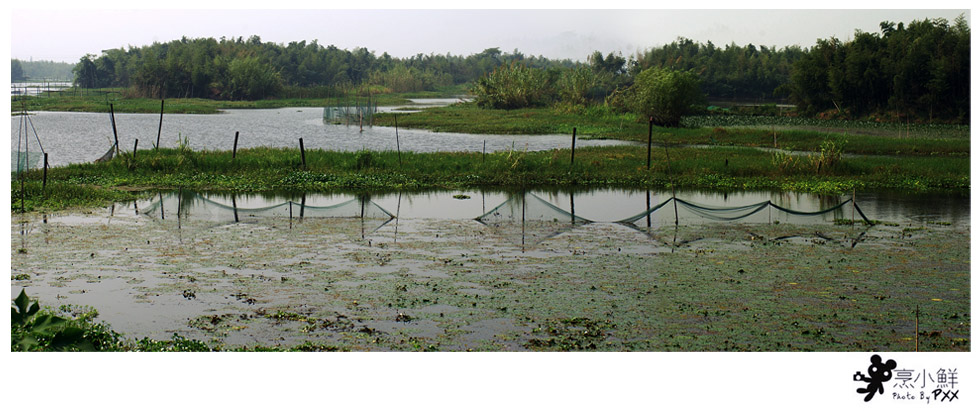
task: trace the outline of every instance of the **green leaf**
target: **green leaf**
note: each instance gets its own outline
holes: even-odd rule
[[[30,330],[32,333],[44,336],[51,336],[55,334],[53,329],[65,323],[65,319],[56,316],[45,314],[43,314],[38,316]]]
[[[31,335],[28,335],[23,337],[18,341],[14,345],[13,343],[14,347],[20,348],[21,351],[29,351],[33,347],[39,345],[38,341]]]
[[[75,327],[66,327],[65,329],[58,332],[54,335],[51,344],[53,348],[63,348],[74,345],[82,341],[84,336],[84,332],[82,329]]]
[[[15,298],[14,302],[18,309],[21,314],[26,313],[28,309],[28,305],[30,301],[24,289],[22,289],[19,295]]]

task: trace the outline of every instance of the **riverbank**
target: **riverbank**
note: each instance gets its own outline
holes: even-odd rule
[[[322,191],[412,190],[433,189],[558,187],[577,188],[609,187],[643,189],[684,188],[719,190],[766,190],[832,193],[882,189],[916,192],[939,191],[966,192],[970,190],[969,157],[882,156],[841,157],[840,153],[811,153],[807,155],[789,155],[739,147],[654,147],[648,169],[646,146],[613,146],[575,149],[573,162],[570,148],[533,152],[516,149],[492,153],[399,153],[395,151],[374,151],[344,152],[274,148],[255,148],[232,151],[196,151],[185,149],[138,150],[135,155],[126,152],[108,162],[70,165],[48,169],[45,189],[43,170],[34,170],[24,175],[23,209],[30,211],[49,211],[94,206],[134,199],[139,190],[180,188],[242,192],[281,190]],[[21,210],[21,182],[14,176],[11,183],[12,211]]]

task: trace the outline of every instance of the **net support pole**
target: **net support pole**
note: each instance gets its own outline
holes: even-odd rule
[[[571,153],[571,167],[575,166],[574,165],[574,161],[576,144],[576,127],[574,127],[573,130],[572,138]]]
[[[43,191],[44,191],[46,187],[47,177],[48,165],[49,167],[48,158],[48,153],[44,153],[43,166],[42,190]]]
[[[160,119],[158,129],[158,134],[156,142],[155,149],[158,149],[160,144],[160,140],[162,131],[162,126],[164,111],[164,106],[165,100],[161,99],[161,106]]]
[[[119,152],[119,143],[116,124],[114,114],[114,107],[112,103],[110,103],[110,118],[113,130],[114,138],[114,146],[116,150],[116,154],[120,153]]]
[[[399,167],[403,167],[402,157],[400,149],[400,141],[398,129],[397,115],[395,114],[394,118],[395,124],[396,141],[398,154],[399,163]]]
[[[571,217],[572,227],[576,222],[575,210],[574,199],[574,192],[570,193],[570,199]]]
[[[239,223],[239,218],[237,205],[236,202],[236,195],[232,194],[231,198],[232,200],[233,213],[234,215],[235,223]]]
[[[299,144],[300,148],[302,165],[304,169],[307,167],[306,161],[306,157],[304,147],[303,138],[299,137]]]

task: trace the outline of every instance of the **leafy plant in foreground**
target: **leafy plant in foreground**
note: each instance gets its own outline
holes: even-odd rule
[[[40,307],[37,301],[32,302],[23,289],[13,302],[15,306],[11,308],[11,351],[26,351],[49,350],[58,351],[65,350],[94,351],[96,346],[86,337],[83,329],[71,325],[67,319],[46,313],[39,313]]]

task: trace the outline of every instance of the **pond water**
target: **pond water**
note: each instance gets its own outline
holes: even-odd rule
[[[570,221],[572,215],[579,220],[588,222],[669,225],[675,224],[679,213],[680,224],[755,223],[832,223],[837,220],[862,220],[861,213],[868,219],[896,224],[942,224],[968,229],[970,225],[970,200],[968,196],[948,193],[914,195],[891,192],[856,193],[857,208],[852,207],[851,195],[830,195],[803,193],[759,191],[726,193],[690,190],[677,191],[680,207],[675,209],[671,202],[672,192],[622,189],[596,189],[584,191],[552,190],[532,190],[517,192],[486,190],[471,190],[360,194],[338,193],[284,193],[232,194],[221,192],[166,191],[147,194],[145,199],[134,203],[120,203],[108,209],[113,215],[175,220],[176,210],[181,209],[181,219],[233,222],[237,211],[239,220],[248,220],[249,216],[257,218],[356,217],[364,215],[364,204],[374,207],[366,210],[377,218],[462,220],[487,219],[494,209],[502,210],[508,206],[521,213],[521,219]],[[815,214],[838,207],[832,212]],[[765,201],[777,207],[765,207]]]
[[[392,127],[364,127],[328,124],[323,121],[323,108],[308,107],[272,109],[228,109],[219,114],[198,115],[192,114],[167,114],[164,118],[160,140],[161,147],[177,147],[181,139],[186,139],[193,150],[232,150],[235,133],[239,133],[238,148],[265,147],[298,147],[299,138],[303,138],[305,148],[344,151],[370,150],[380,151],[397,149],[396,137],[400,139],[401,150],[417,152],[458,151],[483,151],[483,143],[489,152],[511,149],[535,151],[571,147],[571,135],[481,135],[458,133],[438,133],[422,130],[396,130]],[[11,151],[18,150],[18,138],[24,128],[29,129],[30,151],[40,151],[35,138],[34,129],[52,165],[90,162],[103,155],[112,146],[113,134],[109,113],[36,112],[31,115],[31,124],[23,126],[17,115],[11,118]],[[138,138],[139,149],[149,149],[156,143],[160,114],[136,114],[116,113],[116,122],[120,147],[130,151]],[[579,139],[577,147],[633,144],[620,141]],[[421,106],[433,106],[458,100],[432,102],[425,100]],[[401,107],[386,107],[379,111],[390,111]]]
[[[96,210],[14,218],[11,227],[11,294],[25,292],[51,308],[65,304],[97,308],[101,319],[129,338],[169,339],[175,333],[221,346],[294,346],[308,342],[327,350],[378,351],[443,350],[787,351],[915,350],[915,322],[906,315],[920,305],[923,320],[921,350],[970,351],[969,198],[958,195],[905,195],[889,193],[857,193],[856,203],[867,218],[887,222],[872,227],[834,224],[833,219],[860,219],[848,196],[761,192],[677,191],[679,226],[667,192],[605,189],[587,191],[533,190],[525,192],[441,191],[415,193],[281,193],[233,195],[227,193],[155,192],[140,200]],[[803,214],[777,215],[785,209],[804,213],[840,207],[815,219]],[[662,203],[647,224],[643,212]],[[752,212],[745,220],[728,218]]]

